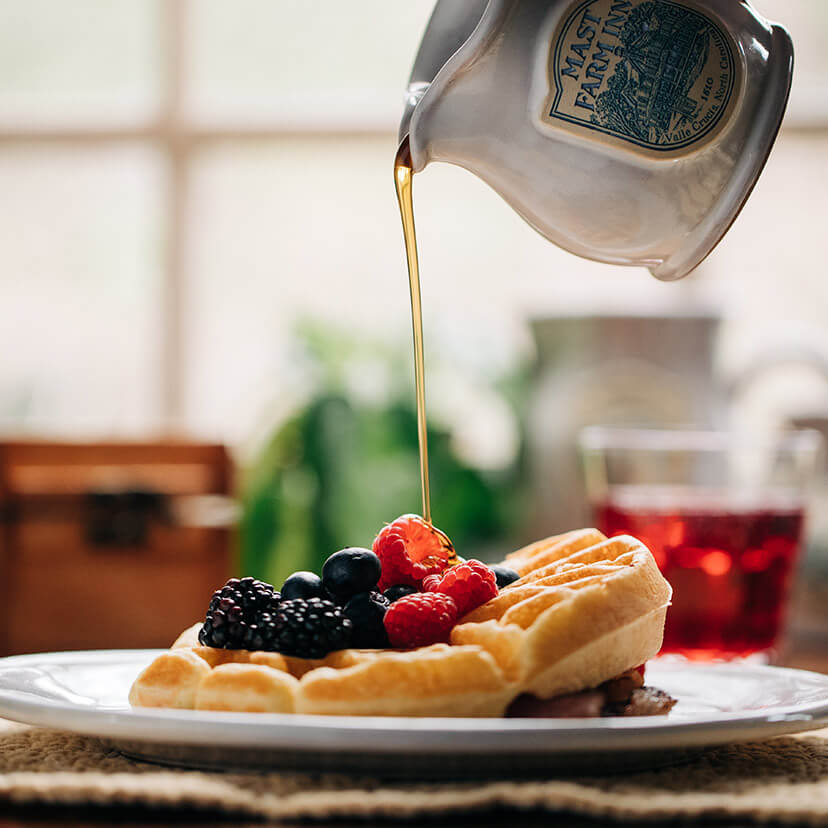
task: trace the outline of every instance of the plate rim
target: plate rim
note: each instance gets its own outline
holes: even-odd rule
[[[0,687],[0,717],[28,724],[62,729],[106,739],[195,746],[209,745],[240,748],[344,753],[353,752],[468,754],[488,750],[526,754],[552,754],[695,747],[761,739],[828,726],[828,675],[797,669],[756,664],[676,662],[660,661],[657,668],[677,671],[703,668],[723,672],[768,672],[825,687],[825,700],[792,705],[776,705],[761,711],[711,713],[698,720],[671,720],[658,717],[591,719],[500,719],[331,716],[153,709],[137,710],[127,707],[94,707],[36,698],[22,692]],[[7,669],[48,663],[150,660],[164,649],[138,650],[87,650],[17,655],[0,659],[0,679]]]

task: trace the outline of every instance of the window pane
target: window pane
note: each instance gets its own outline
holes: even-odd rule
[[[403,93],[416,49],[433,5],[433,0],[324,2],[301,0],[201,0],[191,5],[190,81],[192,106],[199,117],[210,119],[229,116],[262,121],[306,119],[311,122],[330,121],[380,123],[392,130],[400,115]]]
[[[828,374],[828,342],[825,335],[825,319],[828,312],[828,286],[824,264],[825,193],[828,188],[828,138],[818,133],[782,131],[766,168],[743,211],[716,250],[689,281],[698,283],[710,305],[728,319],[719,351],[720,366],[731,379],[750,377],[737,383],[729,418],[733,428],[765,428],[784,424],[787,418],[815,414],[826,411],[826,378]],[[765,369],[745,374],[747,366],[765,365]]]
[[[756,188],[733,226],[702,268],[709,276],[705,279],[717,294],[726,293],[732,314],[747,318],[756,326],[784,318],[806,321],[823,328],[828,301],[828,281],[824,277],[825,194],[828,189],[828,139],[824,135],[783,131],[780,136]],[[767,337],[772,331],[767,329],[756,337]]]
[[[158,157],[142,147],[77,151],[49,149],[5,148],[0,157],[0,179],[4,184],[4,196],[0,203],[0,248],[4,252],[0,286],[3,298],[3,323],[0,327],[0,420],[3,427],[66,432],[126,433],[158,424],[157,368],[161,170]]]
[[[73,124],[88,118],[98,122],[127,122],[144,118],[158,107],[159,92],[159,0],[72,0],[68,3],[49,0],[0,0],[0,123]]]
[[[297,138],[204,151],[195,163],[189,260],[192,281],[187,292],[186,422],[207,436],[232,440],[248,438],[253,427],[276,408],[285,413],[297,371],[288,348],[292,324],[307,315],[371,340],[378,337],[410,349],[410,312],[402,235],[393,186],[394,134],[381,138]],[[414,178],[427,348],[433,353],[452,354],[474,342],[474,359],[489,361],[496,373],[526,344],[525,318],[576,308],[594,310],[597,296],[610,307],[641,309],[647,301],[659,301],[666,291],[679,302],[686,284],[665,286],[642,271],[606,266],[571,256],[541,238],[484,183],[458,167],[436,164]],[[428,404],[432,410],[441,403],[435,396]]]

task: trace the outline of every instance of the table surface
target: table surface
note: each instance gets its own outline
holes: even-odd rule
[[[248,821],[243,818],[222,817],[218,818],[208,813],[201,813],[116,807],[102,808],[60,808],[38,807],[13,807],[0,814],[0,827],[7,828],[66,826],[72,828],[83,826],[120,825],[129,828],[162,828],[166,826],[187,826],[204,825],[210,828],[227,828],[267,823]],[[518,813],[503,811],[456,817],[448,819],[408,820],[403,822],[381,821],[336,821],[329,824],[338,828],[370,828],[374,826],[412,828],[502,828],[506,825],[516,828],[605,828],[616,824],[621,828],[657,828],[661,825],[677,826],[676,820],[664,821],[610,823],[605,819],[596,820],[544,812]],[[718,828],[757,828],[757,823],[717,819],[713,822],[683,821],[679,824],[685,828],[702,825]],[[305,828],[326,823],[279,822],[280,828]],[[773,823],[763,823],[761,828],[773,828]]]
[[[123,825],[129,828],[161,828],[165,826],[205,825],[216,828],[263,823],[243,817],[217,816],[209,812],[152,809],[132,806],[104,807],[11,806],[0,804],[0,828],[17,828],[28,826],[81,828],[79,826]],[[553,823],[556,828],[596,828],[610,824],[605,820],[596,820],[566,815],[551,816],[548,812],[528,812],[516,813],[503,811],[465,817],[454,816],[444,819],[411,820],[399,824],[408,828],[500,828],[507,823],[517,828],[549,828]],[[783,665],[828,673],[828,648],[824,639],[802,641],[791,647],[780,660]],[[718,820],[714,822],[691,820],[680,823],[687,828],[704,825],[719,828],[756,828],[756,824],[742,820]],[[347,821],[339,820],[332,824],[339,828],[364,828],[375,824],[392,827],[396,823],[389,821]],[[625,828],[653,828],[660,825],[675,825],[675,821],[617,822]],[[278,823],[284,826],[307,827],[308,823]]]

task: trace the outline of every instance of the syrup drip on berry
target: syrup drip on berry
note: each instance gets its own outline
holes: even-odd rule
[[[455,566],[463,561],[458,555],[449,537],[442,531],[429,522],[427,525],[431,531],[438,539],[442,548],[447,555],[447,566]]]

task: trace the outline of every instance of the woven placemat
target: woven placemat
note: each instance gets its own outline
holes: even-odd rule
[[[97,739],[59,731],[27,727],[0,720],[0,799],[17,803],[122,804],[198,808],[277,819],[434,816],[493,808],[544,809],[619,820],[711,816],[828,825],[828,730],[770,741],[709,749],[689,764],[619,776],[581,777],[567,780],[440,783],[382,782],[372,778],[284,773],[226,773],[170,769],[128,759]]]

